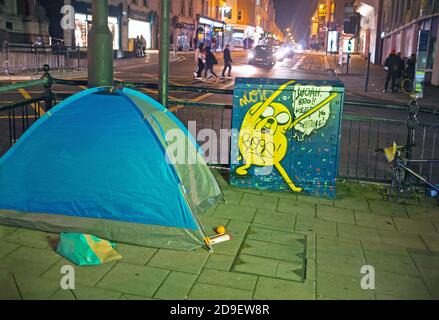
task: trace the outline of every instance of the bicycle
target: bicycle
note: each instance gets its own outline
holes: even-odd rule
[[[411,86],[410,90],[402,90],[410,97],[409,110],[409,116],[407,122],[408,133],[406,146],[397,146],[395,141],[392,147],[375,149],[376,152],[383,152],[387,160],[387,162],[392,163],[392,180],[387,199],[391,200],[395,188],[397,188],[396,193],[396,199],[398,200],[400,193],[407,189],[407,190],[416,188],[408,182],[410,177],[416,179],[418,183],[421,182],[429,187],[439,193],[439,187],[435,185],[410,168],[410,165],[417,164],[439,164],[439,159],[432,159],[428,160],[418,159],[411,159],[412,155],[412,150],[415,146],[415,131],[418,125],[417,115],[419,111],[418,98],[413,85],[413,81],[409,79],[405,79]],[[405,152],[405,157],[401,155],[404,150]],[[409,173],[409,178],[407,178],[407,173]]]
[[[387,200],[391,200],[396,187],[396,200],[398,200],[401,193],[405,191],[410,191],[418,188],[408,182],[407,172],[409,177],[414,177],[419,183],[419,181],[439,193],[439,187],[433,184],[414,170],[409,167],[412,164],[433,164],[431,163],[439,164],[439,159],[423,160],[415,159],[417,160],[408,159],[402,156],[402,152],[408,149],[404,146],[397,146],[395,142],[392,147],[375,149],[376,152],[383,152],[387,160],[387,162],[392,163],[392,178],[390,188],[387,196]]]

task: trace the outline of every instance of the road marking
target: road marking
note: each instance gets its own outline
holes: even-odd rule
[[[296,70],[297,70],[298,65],[302,64],[304,60],[306,57],[304,54],[294,65],[291,69]]]
[[[323,60],[324,64],[326,70],[329,70],[330,68],[329,63],[327,57],[328,56],[323,56]]]
[[[38,103],[32,103],[31,105],[34,110],[41,116],[45,114],[45,112],[40,106]],[[26,100],[31,99],[32,99],[32,97],[25,89],[21,88],[18,89],[19,92]],[[36,108],[35,106],[36,104]]]
[[[189,100],[191,102],[198,102],[215,94],[213,93],[207,93],[203,95],[193,99]],[[234,85],[234,81],[229,84],[224,86],[221,86],[220,89],[226,89]]]

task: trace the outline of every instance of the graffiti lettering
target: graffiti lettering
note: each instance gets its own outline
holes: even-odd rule
[[[253,90],[251,91],[243,94],[242,98],[240,98],[240,106],[242,107],[251,103],[253,104],[254,103],[267,100],[270,95],[272,94],[272,90]]]

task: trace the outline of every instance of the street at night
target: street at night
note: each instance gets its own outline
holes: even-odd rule
[[[260,319],[278,319],[286,311],[270,300],[439,300],[439,60],[434,52],[439,31],[439,1],[419,2],[411,7],[403,0],[332,0],[134,1],[128,0],[10,1],[0,3],[0,300],[171,300],[168,306],[147,302],[162,318],[230,316],[243,315]],[[216,309],[211,302],[194,300],[220,300],[223,306]],[[232,303],[245,299],[243,306]]]

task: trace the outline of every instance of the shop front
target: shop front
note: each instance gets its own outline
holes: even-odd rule
[[[75,12],[75,21],[74,40],[74,44],[80,47],[87,47],[88,34],[92,26],[92,18],[91,7],[89,3],[79,2],[74,4]],[[122,14],[120,6],[109,6],[108,26],[113,36],[113,50],[120,50],[121,44],[121,14]]]
[[[146,45],[146,49],[153,49],[153,43],[152,39],[153,29],[152,16],[150,12],[145,12],[133,10],[131,7],[128,7],[128,39],[129,43],[133,43],[137,37],[145,39]],[[133,47],[130,44],[129,48]]]
[[[187,23],[182,21],[180,22],[176,16],[173,20],[172,25],[174,29],[174,34],[173,38],[171,42],[175,47],[176,51],[182,51],[193,50],[195,45],[194,43],[194,39],[196,35],[195,28],[195,24],[191,23]]]
[[[216,20],[211,19],[203,16],[200,16],[198,20],[197,37],[197,42],[203,42],[207,44],[213,48],[213,50],[222,50],[226,43],[225,44],[226,23],[222,21]]]

